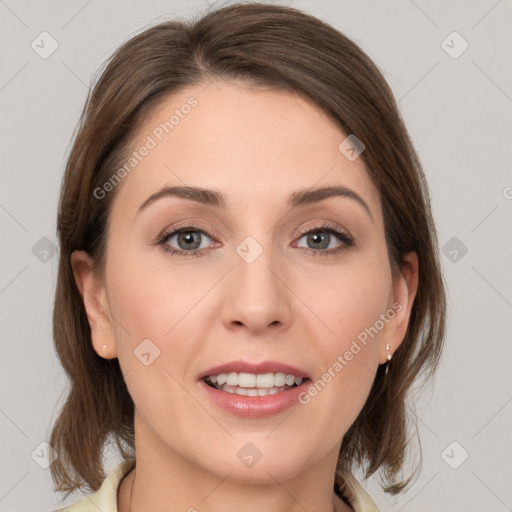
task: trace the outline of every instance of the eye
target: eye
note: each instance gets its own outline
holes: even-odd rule
[[[157,240],[157,244],[160,245],[165,252],[177,256],[200,256],[207,253],[206,249],[215,245],[212,244],[223,245],[217,242],[213,242],[213,236],[205,229],[190,225],[180,227],[174,227],[170,230],[163,233]],[[302,235],[298,240],[299,243],[302,239],[306,239],[306,247],[299,244],[297,247],[310,254],[324,256],[330,256],[349,249],[355,242],[351,235],[339,228],[324,223],[308,230],[302,231]],[[336,246],[336,240],[339,242]]]
[[[326,256],[332,254],[345,250],[354,245],[354,240],[350,235],[342,230],[328,224],[323,224],[307,231],[303,232],[303,236],[299,240],[305,239],[307,245],[306,249],[316,255],[322,255]],[[338,244],[336,246],[336,239],[338,240]]]
[[[190,256],[200,254],[202,250],[211,246],[211,243],[208,243],[206,239],[212,239],[210,235],[204,230],[191,225],[177,229],[175,228],[168,232],[164,232],[158,240],[158,244],[162,246],[163,250],[172,254],[182,256]]]

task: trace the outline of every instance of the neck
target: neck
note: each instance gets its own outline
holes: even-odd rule
[[[135,470],[132,470],[120,484],[118,496],[118,512],[138,512],[141,510],[146,510],[147,504],[147,499],[142,499],[142,506],[133,499],[136,476]],[[237,500],[230,496],[228,501],[233,504],[240,503],[232,508],[235,510],[253,510],[250,508],[252,502],[256,501],[254,509],[260,511],[262,506],[266,501],[260,494],[255,497],[245,494],[242,501]],[[353,509],[334,493],[330,504],[326,503],[326,507],[314,509],[315,510],[330,512],[353,512]],[[295,498],[290,500],[283,500],[283,505],[277,504],[272,510],[286,511],[305,510],[314,510],[300,504]],[[216,508],[210,510],[232,510],[222,505],[220,500],[216,500]],[[197,509],[193,507],[179,509],[191,512],[197,512]],[[175,510],[176,504],[168,505],[164,510]],[[148,492],[142,491],[142,495],[146,496]]]

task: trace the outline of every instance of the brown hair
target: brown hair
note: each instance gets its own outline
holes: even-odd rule
[[[128,391],[117,359],[107,360],[98,356],[93,349],[87,315],[71,269],[70,256],[74,250],[85,250],[92,256],[98,276],[103,275],[108,214],[115,190],[99,201],[92,192],[110,179],[126,155],[134,135],[147,115],[171,94],[217,77],[301,94],[328,115],[345,134],[354,134],[367,146],[361,157],[380,194],[390,263],[395,276],[404,253],[416,251],[419,261],[419,283],[405,338],[389,365],[389,374],[384,373],[385,365],[380,365],[365,406],[342,440],[336,475],[336,489],[345,490],[343,474],[354,466],[364,468],[367,477],[379,470],[386,492],[399,493],[410,483],[397,477],[403,469],[408,439],[409,416],[406,402],[412,383],[421,375],[426,379],[433,375],[441,354],[445,330],[446,300],[427,185],[420,162],[406,131],[391,90],[376,66],[356,44],[327,24],[294,8],[245,2],[217,9],[192,22],[168,21],[149,28],[127,41],[112,55],[88,97],[78,125],[62,183],[57,224],[60,254],[53,321],[54,340],[58,357],[71,382],[68,396],[51,431],[50,444],[60,455],[50,467],[56,490],[69,493],[85,485],[95,492],[105,477],[102,465],[102,450],[110,436],[124,458],[134,455],[134,405]]]

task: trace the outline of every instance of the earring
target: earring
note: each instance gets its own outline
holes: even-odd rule
[[[390,344],[387,344],[385,348],[387,353],[387,355],[386,357],[388,362],[386,365],[385,371],[385,375],[387,375],[389,367],[389,362],[392,358],[392,356],[390,353]]]
[[[103,345],[103,351],[106,351],[107,347],[107,344]]]

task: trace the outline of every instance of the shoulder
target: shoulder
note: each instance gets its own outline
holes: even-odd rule
[[[117,490],[121,480],[133,467],[135,463],[135,458],[129,458],[121,462],[114,468],[103,482],[101,486],[96,492],[76,503],[69,506],[51,511],[52,512],[98,512],[99,509],[102,512],[117,512]]]

